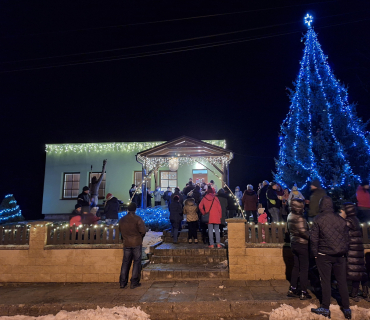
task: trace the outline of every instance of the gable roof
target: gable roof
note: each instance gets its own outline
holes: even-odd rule
[[[231,161],[232,157],[232,151],[200,140],[185,136],[180,137],[175,139],[164,143],[147,150],[142,151],[137,154],[138,157],[146,157],[150,158],[159,157],[218,157],[227,156]]]

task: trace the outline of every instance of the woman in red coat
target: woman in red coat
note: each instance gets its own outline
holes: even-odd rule
[[[221,224],[222,212],[221,206],[219,200],[215,195],[214,190],[211,186],[208,186],[206,194],[202,200],[199,205],[199,209],[203,215],[209,212],[208,232],[209,236],[210,245],[209,246],[210,248],[214,248],[213,230],[215,231],[217,248],[222,248],[220,241],[220,234],[219,225]]]

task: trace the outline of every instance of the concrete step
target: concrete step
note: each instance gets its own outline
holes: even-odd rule
[[[174,279],[178,280],[201,279],[226,279],[229,277],[228,268],[220,268],[216,266],[207,264],[206,265],[192,264],[158,264],[156,263],[147,265],[142,271],[142,280],[165,280]]]
[[[154,249],[153,255],[156,256],[199,256],[218,257],[222,257],[227,260],[227,250],[224,248],[219,249],[213,248],[208,248],[208,245],[200,244],[182,244],[164,243]]]
[[[204,255],[192,256],[182,255],[184,256],[159,256],[153,255],[151,258],[151,263],[158,264],[199,264],[197,265],[204,264],[217,264],[227,259],[227,257],[221,256],[208,256]]]

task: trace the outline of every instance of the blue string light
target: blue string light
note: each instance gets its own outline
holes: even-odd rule
[[[147,227],[151,228],[152,229],[158,228],[163,229],[170,227],[170,222],[169,217],[170,213],[168,209],[169,208],[163,209],[163,207],[158,207],[143,209],[140,208],[136,210],[136,215],[140,216],[143,220]],[[119,218],[120,218],[124,217],[127,213],[127,211],[124,211],[119,213]]]
[[[22,215],[21,210],[19,210],[19,205],[14,206],[16,207],[0,210],[0,221],[4,221],[18,217],[21,217]],[[18,212],[12,215],[8,215],[4,217],[1,217],[1,215],[6,214],[7,214],[14,212]],[[9,201],[9,204],[16,204],[17,202],[16,200],[13,200]],[[13,194],[9,194],[4,197],[5,199],[8,198],[13,197]]]
[[[355,147],[358,154],[366,154],[368,160],[370,153],[370,145],[362,121],[356,114],[354,107],[348,103],[348,91],[335,77],[332,72],[312,26],[313,17],[308,14],[303,18],[309,29],[304,37],[305,46],[303,57],[300,63],[300,70],[295,84],[295,91],[291,91],[291,103],[289,111],[281,126],[281,133],[279,137],[279,158],[276,162],[277,172],[274,179],[284,187],[290,186],[297,182],[299,191],[305,188],[311,179],[319,179],[323,187],[332,187],[346,184],[350,182],[361,182],[361,176],[368,175],[370,170],[370,161],[366,160],[360,164],[368,169],[355,173],[348,150]],[[352,138],[350,142],[344,138],[345,134]],[[327,147],[327,150],[319,150],[323,145]],[[318,140],[324,141],[320,146]],[[331,171],[331,177],[327,173]],[[317,130],[316,135],[313,130]]]

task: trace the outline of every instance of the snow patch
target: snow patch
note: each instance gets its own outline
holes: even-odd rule
[[[30,316],[19,315],[15,316],[4,316],[0,317],[1,320],[103,320],[150,320],[149,315],[142,311],[139,306],[138,308],[135,307],[129,308],[123,307],[105,308],[101,308],[98,306],[96,310],[91,309],[69,312],[64,310],[55,315],[48,315],[36,317]]]
[[[159,232],[149,231],[145,234],[145,236],[143,240],[143,245],[141,246],[145,247],[145,252],[146,254],[150,252],[149,249],[150,246],[155,244],[162,240],[162,238],[163,232]]]
[[[317,308],[317,305],[311,304],[305,308],[301,309],[299,308],[295,309],[294,307],[284,304],[278,308],[269,313],[264,312],[260,312],[264,314],[269,314],[269,320],[282,320],[280,319],[289,320],[314,320],[329,319],[325,317],[317,315],[311,312],[311,308]],[[355,306],[351,307],[352,313],[352,320],[370,320],[370,310],[368,309]],[[330,305],[331,319],[342,320],[340,319],[345,319],[343,314],[338,305]]]

